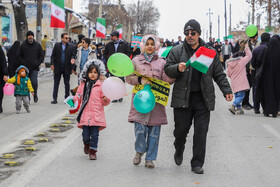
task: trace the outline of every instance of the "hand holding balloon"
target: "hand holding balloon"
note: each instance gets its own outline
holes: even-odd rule
[[[145,84],[151,85],[151,83],[147,78],[143,77],[141,79],[141,84],[143,85],[147,85]]]

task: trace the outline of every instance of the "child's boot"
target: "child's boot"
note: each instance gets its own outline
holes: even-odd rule
[[[85,154],[89,154],[89,146],[91,145],[84,143],[84,152]]]
[[[27,113],[30,113],[30,109],[28,108],[26,108]]]
[[[96,152],[98,152],[93,149],[89,149],[89,159],[92,160],[96,160],[97,158],[96,153]]]
[[[16,110],[16,114],[20,114],[20,110]]]

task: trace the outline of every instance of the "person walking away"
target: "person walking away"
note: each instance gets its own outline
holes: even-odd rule
[[[34,90],[34,94],[33,98],[35,103],[38,102],[38,96],[37,92],[38,88],[38,73],[41,63],[43,63],[44,57],[44,53],[41,46],[38,42],[36,42],[34,38],[34,34],[32,31],[28,31],[26,35],[26,39],[21,45],[17,53],[17,56],[20,62],[19,65],[24,65],[29,71],[29,76]]]
[[[6,59],[4,52],[1,46],[0,49],[0,113],[4,112],[3,111],[2,104],[4,94],[3,89],[4,86],[6,81],[8,80],[8,71]]]
[[[173,88],[171,105],[174,109],[174,116],[175,128],[173,132],[175,139],[174,143],[175,149],[174,160],[177,166],[182,165],[183,159],[183,154],[185,147],[186,137],[194,120],[193,151],[193,156],[191,160],[191,167],[193,172],[197,174],[203,174],[204,172],[203,168],[206,151],[206,141],[210,118],[210,111],[214,111],[215,101],[215,96],[213,80],[217,83],[227,101],[231,101],[233,96],[231,89],[223,69],[223,67],[219,60],[219,55],[217,54],[208,69],[207,73],[203,74],[191,66],[186,67],[186,63],[197,50],[201,46],[215,50],[209,46],[200,38],[201,32],[200,24],[196,20],[192,19],[185,24],[184,29],[185,38],[184,43],[172,48],[167,59],[167,62],[164,68],[166,74],[171,78],[177,79]]]
[[[44,53],[44,57],[46,54],[46,44],[48,41],[47,35],[44,35],[44,37],[41,41],[41,45]]]
[[[82,135],[83,139],[84,147],[84,153],[89,155],[89,160],[96,160],[97,158],[96,154],[98,146],[99,135],[99,131],[103,130],[106,126],[104,107],[108,105],[111,101],[106,97],[105,97],[102,91],[102,84],[100,80],[99,81],[100,75],[100,71],[98,66],[93,63],[86,69],[84,69],[85,73],[82,73],[82,80],[80,84],[76,94],[74,98],[75,102],[77,100],[81,105],[81,107],[77,119],[78,123],[77,126],[83,129]]]
[[[8,52],[7,51],[8,63],[8,69],[9,77],[13,77],[15,75],[16,69],[17,69],[19,65],[19,61],[16,55],[18,50],[20,46],[20,42],[19,41],[15,41]]]
[[[21,109],[22,103],[23,100],[23,105],[28,113],[30,113],[29,103],[29,93],[30,91],[33,96],[34,94],[34,90],[31,83],[30,78],[28,78],[28,76],[29,70],[24,66],[22,65],[17,68],[15,76],[7,80],[7,83],[13,83],[15,86],[15,92],[14,94],[16,98],[16,114],[19,114]]]
[[[225,40],[225,44],[223,45],[221,50],[222,52],[223,60],[223,64],[222,64],[225,70],[225,67],[226,69],[225,63],[227,59],[229,59],[232,52],[231,47],[228,43],[228,40]]]
[[[253,96],[254,110],[255,114],[260,114],[260,98],[257,91],[258,88],[257,87],[258,84],[256,78],[256,71],[258,67],[257,66],[261,64],[261,61],[259,57],[261,53],[266,46],[270,39],[270,34],[268,33],[263,33],[261,36],[261,41],[260,45],[253,50],[252,55],[251,64],[252,68],[251,72],[252,78]]]
[[[56,43],[53,49],[51,59],[51,68],[54,72],[54,80],[53,95],[53,99],[50,104],[57,104],[57,100],[59,85],[61,77],[62,76],[63,76],[65,89],[65,93],[64,98],[68,98],[70,91],[70,76],[72,69],[73,71],[72,67],[71,60],[73,64],[75,62],[73,55],[74,46],[70,44],[68,44],[69,39],[69,35],[66,33],[62,33],[61,36],[61,42]]]
[[[231,86],[235,97],[233,103],[230,107],[229,109],[231,113],[236,114],[244,114],[244,112],[241,107],[242,100],[244,99],[245,95],[245,91],[249,89],[249,84],[246,73],[246,66],[252,58],[252,54],[248,46],[248,44],[245,49],[245,53],[243,52],[237,52],[233,54],[232,58],[231,58],[226,61],[227,67],[227,74],[228,76],[231,80]]]
[[[278,109],[279,111],[280,95],[280,73],[279,75],[280,69],[280,52],[279,54],[280,48],[280,36],[276,35],[275,35],[270,38],[266,48],[264,49],[260,55],[261,60],[262,58],[263,67],[262,74],[260,79],[261,91],[263,94],[261,101],[264,103],[264,115],[267,116],[272,115],[273,117],[277,117]]]
[[[135,142],[135,148],[136,154],[133,160],[133,165],[139,165],[141,162],[141,158],[146,152],[145,163],[145,167],[150,168],[155,168],[153,161],[157,158],[161,125],[167,125],[167,119],[165,106],[158,103],[156,103],[154,108],[151,112],[143,114],[137,111],[133,105],[133,99],[135,95],[134,93],[132,97],[131,108],[129,114],[128,121],[134,124],[134,130],[136,139]],[[132,59],[135,71],[144,76],[150,77],[171,83],[174,81],[165,74],[163,69],[166,62],[165,60],[157,55],[157,52],[160,46],[159,40],[156,36],[152,35],[147,35],[142,38],[140,46],[141,48],[141,54]],[[132,85],[145,84],[152,84],[146,78],[142,77],[133,74],[126,77],[127,83]]]

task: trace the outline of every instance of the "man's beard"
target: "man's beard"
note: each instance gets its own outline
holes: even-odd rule
[[[34,39],[28,39],[28,43],[31,43],[29,44],[33,43]]]
[[[190,46],[194,46],[196,43],[196,41],[194,40],[187,40],[187,42]]]

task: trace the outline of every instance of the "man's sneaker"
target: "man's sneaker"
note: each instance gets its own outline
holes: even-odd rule
[[[235,107],[236,106],[232,105],[229,107],[229,111],[233,114],[237,113],[236,112]]]
[[[28,108],[26,108],[27,113],[30,113],[30,109]]]
[[[150,168],[154,168],[155,167],[153,162],[151,160],[147,160],[145,163],[145,167]]]
[[[176,165],[180,166],[182,164],[183,160],[183,155],[185,147],[184,145],[183,147],[179,148],[175,148],[176,150],[174,156],[174,160]]]
[[[117,100],[113,100],[112,103],[117,103],[119,101]]]
[[[34,95],[34,102],[37,103],[38,101],[38,96],[36,95]]]
[[[144,153],[142,153],[136,152],[135,156],[133,160],[133,164],[135,165],[139,165],[141,162],[141,157],[142,157]]]
[[[254,114],[260,114],[260,111],[258,110],[253,111],[256,113]]]
[[[245,110],[248,110],[253,109],[248,105],[244,105],[241,107]]]
[[[51,104],[57,104],[57,102],[58,101],[55,100],[51,101]]]
[[[241,109],[237,109],[236,112],[236,114],[244,114],[244,111]]]
[[[122,102],[123,100],[123,98],[122,98],[118,100],[118,102]]]
[[[204,174],[204,171],[202,167],[194,167],[193,169],[192,167],[192,172],[193,172],[197,174]]]
[[[20,114],[20,110],[16,110],[16,114]]]

